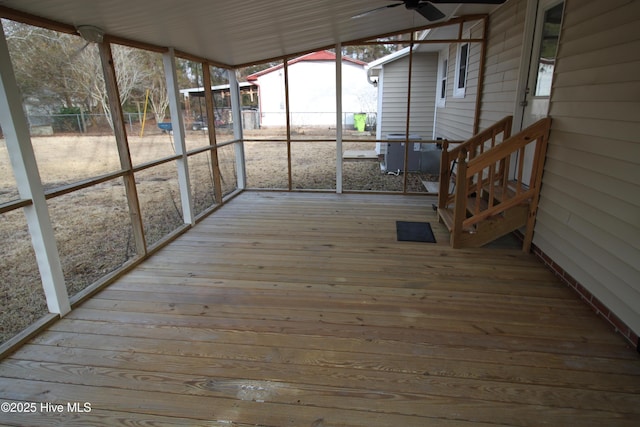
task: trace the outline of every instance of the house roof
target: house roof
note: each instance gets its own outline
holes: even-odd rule
[[[324,50],[322,51],[310,53],[287,61],[288,66],[298,63],[303,62],[326,61],[334,62],[337,56],[332,52]],[[254,81],[259,77],[265,75],[283,68],[285,64],[280,64],[266,69],[250,75],[247,78],[248,81]],[[367,63],[362,61],[345,56],[342,57],[343,62],[349,62],[364,67]]]
[[[61,29],[71,32],[79,25],[93,25],[102,29],[112,38],[172,48],[190,55],[220,64],[234,67],[331,47],[339,43],[370,38],[383,34],[396,33],[408,29],[422,27],[431,23],[415,12],[401,7],[388,8],[353,19],[355,15],[391,4],[386,0],[319,0],[309,1],[273,0],[247,0],[240,2],[217,0],[106,0],[98,1],[76,0],[0,0],[0,16],[37,23],[33,16],[63,24]],[[498,6],[482,4],[438,4],[438,8],[449,17],[490,12]]]

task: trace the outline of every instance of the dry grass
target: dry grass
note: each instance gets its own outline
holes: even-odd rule
[[[69,294],[73,295],[106,274],[117,269],[135,254],[131,226],[122,179],[116,179],[51,200],[48,204]],[[3,256],[0,261],[0,343],[5,341],[46,313],[46,304],[24,214],[20,209],[0,216],[0,236]],[[121,169],[114,136],[70,136],[66,137],[37,137],[32,140],[45,190]],[[136,173],[136,181],[147,242],[151,245],[181,225],[182,219],[177,173],[173,162]],[[318,141],[292,142],[291,155],[291,170],[292,189],[336,189],[336,143]],[[288,189],[287,148],[284,142],[254,141],[245,143],[248,188]],[[344,162],[344,190],[402,191],[403,176],[384,175],[376,161]],[[209,153],[202,153],[189,158],[190,177],[196,214],[213,205],[213,184]],[[157,134],[129,137],[133,164],[140,164],[175,154],[171,135]],[[0,139],[0,204],[18,198],[15,180],[10,172],[8,157],[4,141]],[[236,189],[235,170],[235,147],[231,145],[218,150],[223,180],[223,194]],[[208,138],[201,132],[187,132],[187,149],[208,145]],[[424,191],[421,180],[429,177],[410,174],[409,191]],[[344,149],[374,149],[374,143],[346,143]],[[245,137],[265,137],[264,133],[259,132]],[[219,142],[230,139],[231,135],[221,135]]]

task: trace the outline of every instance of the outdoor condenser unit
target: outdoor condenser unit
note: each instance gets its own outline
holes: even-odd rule
[[[385,159],[386,171],[391,172],[399,171],[404,172],[404,166],[405,146],[406,142],[402,142],[400,143],[387,143],[387,147]],[[409,142],[409,148],[407,166],[408,171],[420,171],[421,157],[421,142]],[[394,140],[403,141],[407,139],[405,134],[397,133],[392,133],[385,136],[389,140]],[[409,134],[409,140],[421,140],[421,136],[414,134]]]
[[[431,143],[409,142],[409,147],[407,168],[409,172],[420,172],[435,175],[439,175],[441,150],[435,143]],[[387,143],[384,167],[383,169],[389,172],[404,171],[405,142],[399,143]],[[386,139],[405,141],[405,134],[396,133],[398,134],[388,134]],[[414,134],[409,134],[409,140],[421,140],[421,136]]]

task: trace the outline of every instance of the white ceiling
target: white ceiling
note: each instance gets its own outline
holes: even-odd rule
[[[402,6],[387,9],[355,19],[350,17],[377,8],[395,3],[389,0],[247,0],[243,1],[223,0],[0,0],[1,6],[73,26],[92,25],[100,27],[109,35],[175,49],[219,63],[234,66],[295,54],[346,42],[428,25],[428,21],[417,13],[406,9]],[[497,5],[475,5],[445,4],[437,7],[449,17],[490,12]]]

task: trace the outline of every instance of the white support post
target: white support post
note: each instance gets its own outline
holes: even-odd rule
[[[29,127],[22,108],[22,98],[18,89],[2,25],[0,22],[0,121],[5,137],[8,152],[17,184],[19,194],[22,199],[32,200],[32,204],[24,208],[49,311],[63,316],[70,311],[70,304],[53,229],[30,137]]]
[[[238,189],[246,189],[246,179],[245,158],[243,136],[242,110],[239,85],[237,81],[235,70],[229,70],[227,71],[230,88],[230,92],[232,111],[233,126],[234,132],[234,139],[238,141],[235,145],[237,180]]]
[[[341,44],[337,43],[335,48],[336,52],[336,193],[340,195],[343,191],[343,144],[342,107],[342,55]]]
[[[172,47],[167,52],[163,54],[163,59],[166,82],[169,99],[169,103],[173,133],[173,137],[176,154],[182,156],[176,161],[177,167],[179,188],[180,192],[184,223],[194,225],[195,219],[191,191],[188,163],[188,158],[186,153],[185,132],[184,122],[180,108],[178,82],[175,61],[175,52]]]

